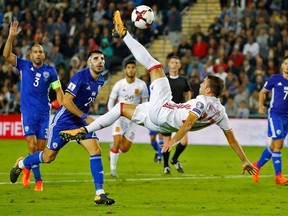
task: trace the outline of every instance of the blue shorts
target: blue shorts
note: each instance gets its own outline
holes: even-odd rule
[[[283,116],[276,115],[271,113],[268,119],[268,136],[272,138],[274,140],[284,139],[286,137],[288,129],[288,118],[282,115]]]
[[[158,133],[157,131],[153,131],[149,130],[149,134],[150,136],[155,135],[159,134]]]
[[[35,113],[31,112],[33,113],[22,113],[22,122],[23,132],[25,136],[35,135],[37,138],[38,139],[47,139],[48,128],[49,126],[50,113]]]
[[[63,127],[63,124],[59,123],[60,124],[52,124],[49,129],[49,135],[46,146],[49,149],[57,151],[59,150],[67,144],[68,142],[60,138],[59,133],[60,131],[65,130],[69,130],[79,128],[79,126],[77,125],[73,125],[67,126],[67,125]],[[97,132],[92,132],[88,134],[87,134],[85,139],[98,139],[96,133]]]

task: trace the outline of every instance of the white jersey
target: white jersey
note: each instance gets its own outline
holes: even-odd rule
[[[140,104],[140,103],[148,101],[149,98],[147,86],[145,82],[137,78],[135,80],[133,83],[128,83],[126,79],[124,78],[115,83],[111,93],[110,94],[110,98],[108,102],[108,107],[109,111],[115,104],[117,100],[118,104],[120,102],[124,102],[130,104]],[[134,138],[134,133],[136,129],[135,128],[132,121],[125,118],[125,117],[121,117],[113,124],[112,133],[113,136],[118,135],[125,135],[126,138],[132,142]]]
[[[142,102],[147,102],[149,98],[148,91],[146,83],[138,78],[137,77],[133,83],[128,83],[125,78],[124,78],[115,83],[111,93],[110,94],[110,98],[114,100],[114,101],[123,102],[130,104],[139,104]]]
[[[152,88],[150,88],[153,93],[153,99],[151,96],[149,102],[142,104],[138,105],[136,109],[132,118],[132,121],[138,124],[143,125],[150,130],[160,131],[164,133],[171,132],[177,132],[182,125],[188,117],[190,113],[194,113],[199,118],[194,124],[191,130],[199,130],[203,128],[207,127],[215,123],[223,130],[230,130],[231,128],[228,117],[225,111],[225,107],[221,103],[219,99],[215,97],[200,95],[195,98],[190,100],[185,103],[178,104],[174,103],[171,99],[171,93],[169,91],[167,84],[167,80],[163,79],[159,79],[153,82]]]

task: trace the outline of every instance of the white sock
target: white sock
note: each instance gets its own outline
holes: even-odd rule
[[[148,70],[156,66],[157,65],[162,65],[157,60],[153,58],[143,45],[141,44],[131,36],[129,32],[127,30],[127,33],[123,40],[132,53],[136,60],[141,64]]]
[[[111,151],[110,152],[110,170],[116,170],[118,160],[119,154],[120,153],[115,153]]]
[[[25,167],[24,163],[24,159],[20,160],[18,164],[19,168],[24,169]]]
[[[99,130],[108,126],[109,126],[117,120],[121,115],[121,103],[119,103],[115,105],[110,111],[94,120],[92,123],[85,127],[87,129],[88,133]]]
[[[103,189],[98,190],[96,191],[96,195],[100,196],[98,195],[103,194],[105,193]]]

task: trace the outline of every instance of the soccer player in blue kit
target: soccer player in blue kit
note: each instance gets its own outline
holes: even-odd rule
[[[275,174],[275,183],[281,185],[288,184],[288,179],[282,176],[282,156],[281,152],[283,147],[285,137],[288,131],[288,56],[285,56],[282,61],[281,67],[282,73],[272,75],[265,84],[259,95],[259,114],[264,114],[266,108],[264,105],[265,99],[268,92],[272,92],[272,97],[270,103],[270,107],[268,111],[268,136],[272,138],[271,144],[263,151],[261,156],[259,160],[253,163],[254,166],[258,168],[257,173],[252,175],[254,182],[259,182],[259,172],[262,167],[268,161],[272,158]]]
[[[103,71],[105,62],[103,53],[98,50],[94,50],[89,53],[88,62],[87,60],[88,67],[77,72],[70,80],[63,99],[63,104],[57,111],[54,117],[51,125],[49,129],[49,136],[46,148],[42,151],[37,152],[25,158],[18,158],[15,165],[10,173],[10,179],[12,183],[16,182],[19,175],[24,167],[30,167],[36,164],[43,163],[50,163],[55,159],[59,151],[68,141],[61,139],[59,135],[60,131],[67,128],[72,129],[87,125],[93,122],[93,118],[87,115],[91,106],[92,106],[99,91],[99,89],[104,85],[104,77],[100,74]],[[93,178],[96,191],[95,199],[94,200],[96,204],[101,204],[112,205],[115,201],[107,196],[103,188],[104,179],[101,153],[101,149],[98,142],[98,139],[95,132],[87,134],[84,140],[77,142],[80,144],[87,150],[90,156],[90,167]]]
[[[9,31],[9,35],[3,51],[3,55],[7,61],[17,68],[21,74],[20,105],[22,117],[22,123],[23,131],[28,144],[29,155],[44,149],[46,142],[50,116],[50,102],[48,97],[50,86],[56,91],[58,101],[61,105],[63,98],[63,93],[57,72],[54,68],[44,63],[45,55],[42,45],[36,44],[31,48],[30,60],[25,60],[18,57],[12,52],[12,44],[15,37],[20,33],[21,29],[18,27],[19,23],[15,20],[11,25]],[[43,191],[43,184],[39,165],[38,164],[23,170],[22,183],[26,188],[30,182],[30,170],[32,169],[36,182],[34,191]]]

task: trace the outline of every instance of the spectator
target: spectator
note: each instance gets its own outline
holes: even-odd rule
[[[233,97],[228,97],[227,101],[225,105],[225,109],[227,114],[229,118],[235,118],[237,113],[237,108],[234,102],[234,101]]]
[[[197,35],[196,39],[196,43],[194,44],[193,45],[192,52],[193,56],[195,56],[199,58],[200,59],[204,58],[206,56],[208,49],[208,45],[203,39],[201,35]]]
[[[249,36],[248,39],[247,43],[244,45],[243,54],[246,55],[247,55],[248,52],[252,53],[251,54],[251,58],[254,58],[258,53],[259,55],[260,49],[259,45],[256,41],[255,43],[253,36]]]
[[[250,97],[249,98],[249,106],[250,114],[254,114],[254,115],[258,114],[259,104],[259,91],[258,89],[254,89]]]
[[[250,113],[248,108],[247,107],[247,102],[244,100],[243,99],[240,103],[240,107],[238,108],[237,109],[236,118],[249,118]]]
[[[169,11],[168,10],[167,19],[168,19],[167,24],[169,37],[171,42],[172,46],[179,46],[179,43],[182,36],[181,32],[182,30],[182,18],[181,14],[178,10],[176,6],[172,5]]]

